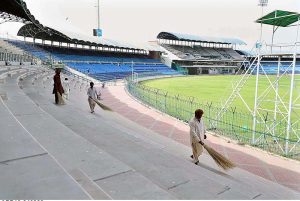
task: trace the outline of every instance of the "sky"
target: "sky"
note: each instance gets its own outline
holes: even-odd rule
[[[198,35],[218,37],[238,38],[244,41],[248,44],[247,48],[251,48],[259,38],[260,32],[260,25],[253,22],[261,16],[262,11],[258,4],[258,0],[100,0],[100,26],[103,31],[103,37],[120,41],[132,43],[140,43],[155,40],[159,32],[166,31]],[[92,29],[97,27],[97,0],[24,0],[33,15],[42,23],[53,28],[66,29],[73,32],[80,32],[90,36],[92,35]],[[300,12],[300,0],[269,0],[269,4],[264,10],[265,14],[276,9]],[[274,40],[275,43],[290,43],[295,41],[297,28],[291,28],[279,29],[276,34]],[[14,36],[22,25],[18,23],[5,23],[0,25],[0,35],[4,35],[8,34]],[[264,26],[263,40],[270,42],[272,26]]]

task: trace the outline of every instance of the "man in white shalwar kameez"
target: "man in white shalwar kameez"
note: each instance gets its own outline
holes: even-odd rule
[[[97,102],[93,101],[97,99],[97,92],[95,88],[94,87],[94,83],[92,82],[90,82],[90,89],[89,87],[87,93],[88,97],[88,101],[91,111],[91,113],[94,113],[94,110],[96,103]]]
[[[206,135],[205,134],[206,132],[204,124],[202,119],[201,119],[204,112],[200,109],[197,109],[195,112],[195,116],[189,121],[190,131],[190,141],[192,149],[193,155],[191,155],[191,157],[196,165],[198,165],[199,161],[198,159],[201,154],[202,154],[203,150],[203,143],[202,139],[206,139]]]
[[[70,84],[67,77],[66,79],[65,77],[64,83],[63,81],[63,85],[65,97],[68,101],[69,98],[70,90]]]

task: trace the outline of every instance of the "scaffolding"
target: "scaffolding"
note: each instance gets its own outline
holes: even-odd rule
[[[283,155],[289,155],[300,141],[300,128],[298,127],[300,119],[300,88],[299,84],[300,78],[300,63],[296,63],[300,58],[299,48],[300,44],[298,41],[299,30],[300,14],[293,12],[276,10],[260,18],[256,22],[262,24],[273,25],[272,43],[263,46],[260,39],[259,45],[256,45],[257,49],[256,57],[252,59],[241,79],[233,86],[232,92],[222,106],[222,108],[215,119],[221,119],[223,115],[233,103],[236,99],[240,99],[251,114],[253,119],[252,126],[252,145],[273,143],[277,144]],[[283,44],[275,45],[273,40],[275,32],[279,27],[288,27],[291,26],[297,26],[297,36],[295,42],[291,44]],[[244,99],[242,91],[250,77],[255,78],[255,83],[254,104],[252,105]],[[259,129],[264,126],[264,131],[260,134]],[[282,136],[285,140],[279,140]],[[275,48],[279,48],[279,50],[275,51]],[[272,137],[266,137],[267,134]],[[290,142],[292,138],[293,143]]]

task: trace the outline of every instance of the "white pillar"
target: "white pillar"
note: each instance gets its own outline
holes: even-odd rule
[[[291,77],[290,94],[289,103],[288,120],[287,130],[286,137],[285,153],[287,156],[289,149],[289,140],[291,128],[291,123],[292,125],[291,119],[293,103],[293,96],[294,82],[295,74],[296,58],[296,53],[294,53],[293,58],[293,64]]]
[[[253,124],[252,131],[253,129],[252,138],[252,144],[255,144],[255,136],[257,120],[257,115],[258,93],[258,87],[259,75],[259,71],[261,60],[261,56],[262,55],[258,54],[258,61],[256,67],[257,68],[256,71],[256,80],[255,97],[254,103],[253,118]]]
[[[275,89],[276,89],[275,94],[276,92],[275,97],[276,95],[275,100],[274,114],[273,123],[273,134],[275,137],[275,127],[276,129],[275,125],[277,120],[278,104],[279,90],[279,85],[280,69],[281,62],[281,58],[279,55],[278,59],[277,74],[276,80],[276,84]]]

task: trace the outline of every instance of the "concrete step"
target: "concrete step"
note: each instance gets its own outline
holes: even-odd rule
[[[95,185],[97,181],[105,182],[126,172],[132,172],[132,174],[136,180],[136,184],[132,185],[136,192],[128,195],[132,199],[149,199],[153,198],[158,199],[174,199],[174,197],[150,181],[138,172],[108,154],[78,135],[49,115],[33,103],[27,96],[19,97],[15,99],[8,94],[9,98],[6,103],[16,117],[28,131],[36,138],[38,142],[42,144],[49,153],[54,156],[57,161],[82,185],[86,188],[88,192],[93,192],[94,198],[100,199],[99,196],[103,195],[102,199],[107,199],[112,198],[116,199],[123,196],[122,194],[115,195],[110,192],[106,193],[107,189],[103,190]],[[21,103],[30,109],[18,108],[18,110],[13,110]],[[17,86],[15,89],[10,88],[12,92],[20,90]],[[132,178],[130,177],[123,181],[129,183]],[[142,184],[147,185],[147,190]],[[28,113],[28,111],[33,111],[32,113]],[[28,85],[32,86],[29,81]],[[40,111],[38,113],[34,111]],[[82,180],[84,178],[84,183]]]
[[[55,107],[45,104],[51,98],[36,97],[32,97],[30,92],[26,93],[35,101],[41,101],[43,109],[77,133],[92,142],[120,160],[122,160],[126,163],[143,174],[150,180],[168,191],[173,193],[177,198],[196,199],[219,199],[246,198],[251,199],[260,194],[259,191],[255,191],[242,186],[241,183],[234,182],[226,178],[222,178],[218,175],[211,179],[211,175],[215,174],[207,171],[203,171],[210,174],[202,174],[200,169],[188,161],[183,160],[168,153],[163,150],[164,146],[162,146],[158,143],[153,144],[141,139],[135,137],[129,133],[135,132],[123,127],[119,128],[112,125],[111,119],[107,120],[102,116],[94,117],[87,113],[83,115],[72,116],[71,114],[86,112],[70,103],[63,108],[63,110],[59,107]],[[197,192],[192,193],[189,189],[196,189],[200,186],[206,193],[201,195]],[[110,189],[102,183],[97,181],[102,188]],[[125,176],[131,177],[129,173],[125,172]],[[111,113],[105,112],[106,118]],[[79,125],[79,122],[85,123]],[[115,114],[114,118],[118,119]],[[28,89],[24,87],[25,91]]]
[[[0,126],[1,130],[0,135],[0,172],[0,197],[3,199],[91,199],[88,195],[60,165],[30,134],[17,119],[13,115],[2,99],[0,99]]]
[[[40,89],[39,95],[36,95],[36,88],[33,90],[29,82],[25,90],[27,95],[31,98],[47,112],[60,122],[95,145],[131,167],[152,182],[156,184],[176,197],[182,199],[241,199],[245,198],[250,199],[255,198],[259,199],[270,198],[277,199],[285,197],[295,198],[300,195],[288,189],[263,179],[240,170],[234,170],[232,175],[218,171],[211,160],[206,157],[205,159],[212,168],[206,166],[198,167],[184,159],[183,155],[188,156],[190,151],[185,150],[181,152],[182,148],[171,140],[159,136],[154,133],[141,128],[133,122],[127,121],[116,114],[102,111],[98,114],[91,116],[84,108],[83,100],[86,104],[86,96],[84,92],[80,91],[74,92],[72,100],[62,107],[57,107],[49,104],[53,98],[49,93],[45,93],[45,89]],[[108,178],[113,181],[107,187],[106,181],[102,183],[102,179],[95,180],[98,185],[107,190],[113,192],[115,180],[125,177],[125,186],[128,178],[137,177],[128,170],[118,175]],[[195,191],[201,185],[206,190],[206,194],[202,195]],[[120,190],[114,193],[114,197],[121,197],[128,195]],[[246,179],[250,179],[255,185],[250,184]],[[171,154],[176,152],[181,154]],[[153,138],[148,136],[156,136]],[[132,196],[135,196],[134,191]],[[71,114],[77,114],[76,116]]]

